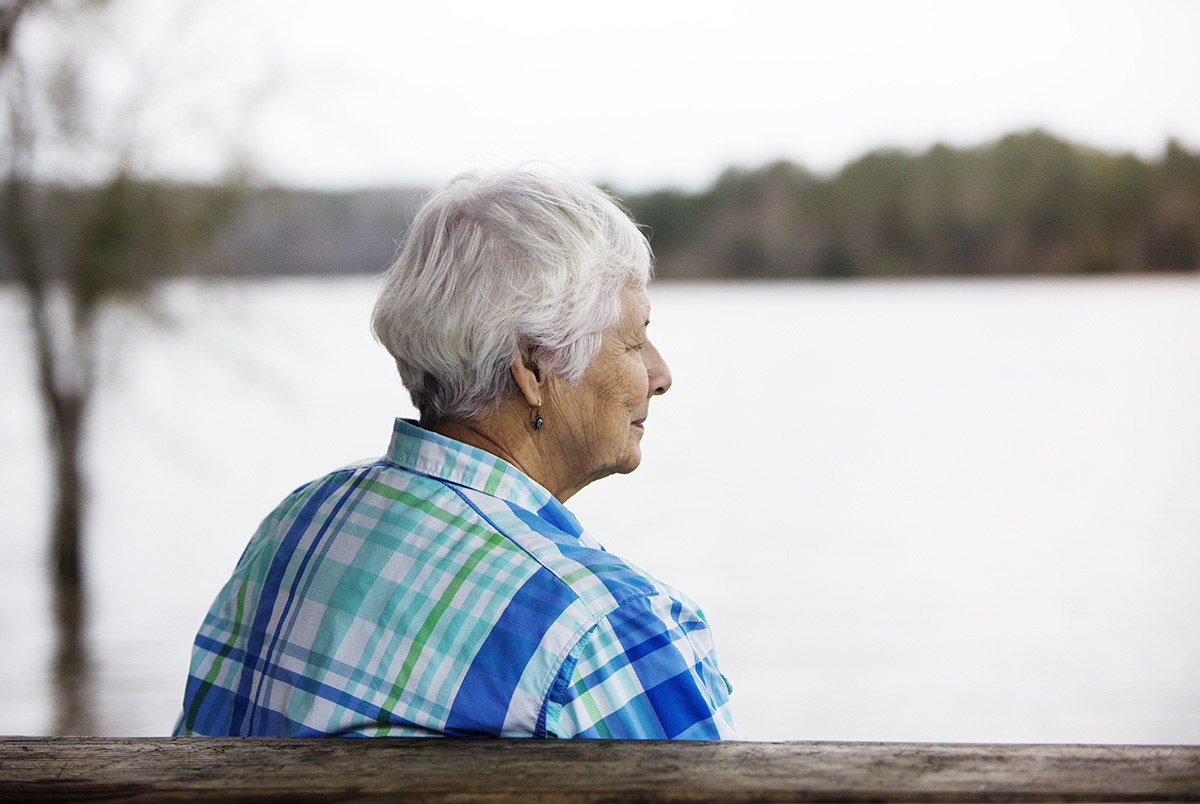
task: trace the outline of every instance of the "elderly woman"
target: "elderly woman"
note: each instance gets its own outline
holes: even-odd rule
[[[419,213],[385,281],[374,312],[375,334],[392,354],[421,418],[418,423],[398,419],[385,457],[340,470],[297,490],[266,518],[197,635],[178,735],[427,735],[718,739],[738,737],[706,622],[691,600],[603,549],[562,504],[591,481],[637,468],[650,401],[672,385],[668,367],[648,338],[651,253],[637,226],[601,190],[573,181],[520,171],[459,178],[433,195]]]

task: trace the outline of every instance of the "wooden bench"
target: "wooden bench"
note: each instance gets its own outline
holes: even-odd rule
[[[1200,801],[1200,746],[990,745],[804,742],[770,743],[388,739],[24,738],[0,738],[0,801],[112,801],[487,802],[491,804],[567,802],[929,802],[1119,802]]]

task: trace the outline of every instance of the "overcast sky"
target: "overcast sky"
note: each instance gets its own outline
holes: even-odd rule
[[[118,109],[135,74],[154,85],[136,130],[148,162],[161,172],[197,178],[212,170],[235,145],[271,180],[327,188],[434,183],[466,169],[548,160],[589,179],[632,191],[662,186],[703,187],[729,165],[754,167],[782,157],[827,172],[879,145],[923,149],[938,141],[970,146],[1037,125],[1076,141],[1155,157],[1171,135],[1200,151],[1200,3],[1190,0],[913,2],[740,0],[725,3],[689,2],[403,2],[392,0],[119,0],[115,13],[118,59],[92,76]]]

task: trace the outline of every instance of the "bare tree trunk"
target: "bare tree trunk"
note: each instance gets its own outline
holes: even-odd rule
[[[66,301],[73,308],[65,321],[55,321],[52,315],[45,261],[36,240],[32,211],[32,193],[28,181],[11,176],[5,189],[5,223],[16,260],[19,281],[26,295],[36,358],[38,392],[46,415],[47,438],[53,451],[55,483],[51,537],[50,565],[53,582],[79,587],[83,578],[81,541],[84,494],[81,453],[86,415],[93,384],[94,360],[91,331],[94,314],[80,294],[69,294]]]
[[[83,584],[83,560],[82,539],[85,493],[82,460],[83,435],[86,412],[86,400],[82,394],[64,393],[60,390],[50,399],[44,399],[48,409],[53,410],[50,438],[53,446],[56,496],[54,500],[49,560],[54,585],[81,588]]]

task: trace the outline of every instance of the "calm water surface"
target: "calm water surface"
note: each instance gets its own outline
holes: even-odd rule
[[[674,372],[675,388],[651,406],[641,470],[592,485],[569,506],[604,544],[697,598],[710,617],[741,725],[753,739],[1200,743],[1200,299],[1200,279],[812,284],[664,285],[653,288],[653,334]],[[293,487],[329,469],[384,450],[392,416],[412,413],[387,357],[368,335],[373,281],[316,279],[264,283],[174,284],[164,292],[165,321],[114,317],[109,323],[110,356],[90,442],[92,627],[100,728],[112,735],[164,735],[173,725],[195,629],[258,521]],[[53,644],[41,571],[47,472],[16,298],[0,290],[0,476],[5,561],[0,566],[0,733],[44,733],[54,714],[47,668]]]

